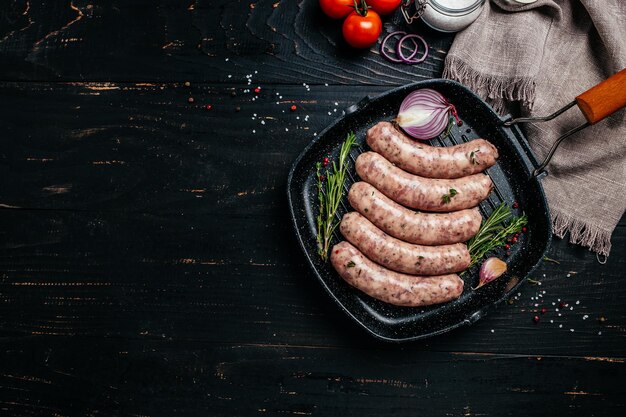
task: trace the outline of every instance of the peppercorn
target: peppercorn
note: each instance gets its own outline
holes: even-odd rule
[[[188,81],[185,81],[184,84],[185,87],[190,87],[191,85],[192,84]]]
[[[297,110],[297,106],[296,105],[292,105],[290,108],[290,109],[292,112]]]
[[[236,97],[237,95],[236,91],[232,90],[234,91],[231,91],[230,95],[232,96],[230,97]]]
[[[547,311],[547,310],[545,307],[541,309],[541,314],[545,314]]]
[[[193,97],[189,97],[188,99],[188,103],[194,103],[194,101],[195,101]]]
[[[604,323],[608,320],[606,317],[602,316],[598,318],[598,321],[603,324]]]
[[[559,303],[559,308],[561,308],[562,309],[567,307],[568,305],[568,304],[562,301],[562,302]]]
[[[241,107],[237,106],[236,105],[235,110],[236,112],[240,112],[241,111]]]
[[[538,316],[534,316],[533,319],[534,322],[537,323],[540,321],[540,317]]]
[[[524,226],[522,229],[522,233],[523,231],[525,233],[527,230],[526,226],[525,228]]]
[[[510,245],[508,244],[507,244],[503,247],[507,250],[510,249]]]
[[[516,201],[515,201],[512,206],[513,208],[517,209],[519,206],[518,202]]]
[[[208,111],[212,110],[213,106],[210,104],[208,104],[205,106],[206,110],[210,110]]]
[[[256,87],[254,90],[254,92],[258,94],[259,93],[261,92],[261,88],[260,87]]]
[[[511,238],[512,243],[516,243],[518,239],[516,238],[518,237],[513,236],[515,237]]]

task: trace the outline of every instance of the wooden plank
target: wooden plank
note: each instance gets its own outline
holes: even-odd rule
[[[343,346],[357,343],[378,346],[337,310],[310,274],[295,241],[287,215],[286,178],[291,163],[308,142],[344,108],[366,95],[385,91],[385,87],[318,87],[308,92],[301,86],[265,87],[258,99],[228,86],[118,83],[3,83],[0,92],[7,100],[0,101],[0,173],[3,179],[0,188],[2,255],[2,334],[11,335],[33,334],[134,337],[139,331],[198,341],[245,343],[280,343],[300,345]],[[605,267],[598,266],[592,254],[557,241],[550,255],[563,263],[546,263],[535,278],[542,280],[549,304],[560,299],[580,303],[571,314],[544,320],[539,326],[533,324],[535,287],[525,287],[521,301],[503,308],[475,327],[419,344],[439,350],[458,350],[459,343],[474,351],[528,352],[604,356],[625,356],[621,342],[624,333],[621,277],[625,264],[625,228],[616,231],[614,253]],[[601,315],[609,316],[607,326],[601,328],[595,319]],[[206,102],[215,105],[211,112],[201,108]],[[288,109],[294,102],[299,107],[295,113]]]
[[[371,349],[397,349],[367,336],[333,304],[309,271],[297,245],[283,206],[264,213],[228,216],[182,210],[178,216],[131,213],[0,209],[0,335],[25,337],[44,335],[64,337],[85,336],[99,338],[114,337],[129,340],[151,337],[214,343],[331,346]],[[604,266],[598,265],[593,255],[580,248],[574,248],[562,241],[555,241],[549,255],[561,263],[545,262],[533,277],[541,281],[541,286],[524,285],[517,301],[502,306],[477,324],[441,337],[411,344],[409,348],[436,351],[459,351],[607,357],[626,357],[624,349],[625,320],[623,275],[626,259],[626,235],[621,228],[614,241],[615,253]],[[569,304],[557,312],[559,299]],[[542,316],[539,325],[531,322],[534,315]],[[603,325],[597,321],[604,315],[609,320]],[[240,205],[253,204],[251,200],[243,199]],[[545,314],[538,313],[543,306],[550,310]]]
[[[192,1],[162,0],[158,2],[143,0],[93,3],[81,1],[55,0],[43,3],[24,0],[11,0],[0,5],[0,44],[0,80],[129,81],[190,81],[221,82],[246,81],[245,75],[252,75],[255,83],[363,84],[396,85],[440,74],[445,53],[453,39],[451,35],[438,34],[421,24],[406,28],[399,13],[385,19],[385,34],[400,29],[415,31],[425,36],[431,48],[430,56],[424,63],[414,66],[392,64],[380,57],[377,45],[365,51],[353,50],[343,43],[340,23],[324,17],[316,1],[236,0],[204,0]]]
[[[62,84],[6,83],[0,86],[0,127],[4,131],[0,138],[0,204],[12,207],[70,209],[89,209],[146,212],[176,212],[182,209],[202,210],[207,214],[219,212],[244,215],[258,209],[273,210],[285,195],[287,175],[293,160],[318,132],[340,115],[342,110],[368,94],[382,93],[386,87],[318,87],[309,92],[302,86],[264,87],[260,95],[243,92],[245,85],[220,86],[194,84],[188,88],[181,84],[77,83]],[[210,112],[203,108],[207,103],[214,107]],[[289,111],[293,104],[299,106],[296,112]],[[195,98],[194,104],[187,103],[190,96]]]
[[[11,416],[52,415],[145,416],[192,415],[231,416],[235,415],[282,416],[286,415],[399,416],[492,416],[513,415],[538,416],[553,415],[566,411],[568,415],[617,415],[625,404],[623,384],[615,383],[626,378],[624,358],[610,360],[579,357],[564,358],[539,356],[425,352],[413,349],[374,352],[356,349],[285,347],[274,345],[204,345],[148,337],[138,340],[75,338],[68,339],[35,337],[27,339],[3,340],[0,356],[3,366],[0,383],[5,389],[0,392],[0,408]]]

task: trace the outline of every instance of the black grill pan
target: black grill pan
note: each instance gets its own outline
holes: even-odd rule
[[[374,336],[383,340],[399,342],[430,337],[476,321],[496,305],[510,296],[540,262],[549,246],[552,234],[549,211],[539,177],[530,175],[539,165],[532,153],[524,136],[516,125],[505,128],[504,124],[510,117],[500,118],[491,107],[465,86],[451,80],[433,79],[397,88],[375,98],[366,98],[344,111],[344,115],[321,133],[301,154],[293,164],[288,180],[288,196],[292,219],[299,242],[314,274],[343,311]],[[509,271],[497,280],[475,291],[471,289],[477,284],[478,272],[476,267],[464,274],[465,290],[459,299],[449,303],[422,308],[397,307],[374,299],[347,284],[334,270],[329,262],[323,263],[317,254],[316,231],[317,198],[315,164],[327,156],[336,159],[341,145],[350,131],[356,134],[358,146],[351,151],[345,191],[358,179],[354,167],[355,158],[366,149],[365,136],[367,129],[380,121],[394,119],[405,95],[419,88],[431,88],[443,94],[457,109],[462,125],[453,127],[451,134],[445,138],[440,137],[429,141],[434,146],[449,146],[481,137],[487,139],[497,147],[500,157],[498,163],[486,171],[493,181],[495,187],[489,198],[479,206],[485,219],[502,201],[509,204],[518,203],[519,208],[512,211],[519,216],[523,211],[528,217],[527,233],[521,234],[517,244],[512,245],[509,257],[503,251],[495,255],[507,260]],[[352,210],[345,195],[338,214],[339,220],[345,212]],[[343,240],[338,231],[333,240],[333,244]]]

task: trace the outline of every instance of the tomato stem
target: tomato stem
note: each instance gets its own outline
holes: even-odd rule
[[[354,0],[354,6],[355,10],[359,15],[363,17],[367,16],[369,7],[366,2],[365,0]],[[359,8],[359,4],[361,5]]]

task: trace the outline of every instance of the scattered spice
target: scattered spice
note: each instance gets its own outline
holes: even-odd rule
[[[185,87],[190,87],[191,85],[192,84],[188,81],[185,81],[184,84]]]
[[[553,263],[561,265],[560,264],[560,262],[558,260],[550,258],[546,256],[544,256],[543,259],[544,261]]]
[[[452,197],[456,196],[458,193],[456,189],[449,189],[449,193],[442,196],[442,199],[443,203],[447,204],[450,203]]]
[[[231,91],[230,96],[232,97],[236,97],[237,95],[236,91],[232,90],[234,91]]]
[[[478,165],[478,162],[477,155],[480,151],[481,150],[477,150],[470,152],[469,157],[469,158],[472,164]]]
[[[236,106],[235,109],[236,112],[240,112],[241,111],[241,107],[240,106]]]
[[[350,268],[355,267],[355,263],[353,261],[349,261],[346,266],[348,268]]]
[[[608,319],[606,317],[602,316],[601,315],[598,319],[598,321],[602,324],[606,323]]]
[[[193,97],[189,97],[188,99],[188,103],[194,103],[194,101],[195,101]]]

